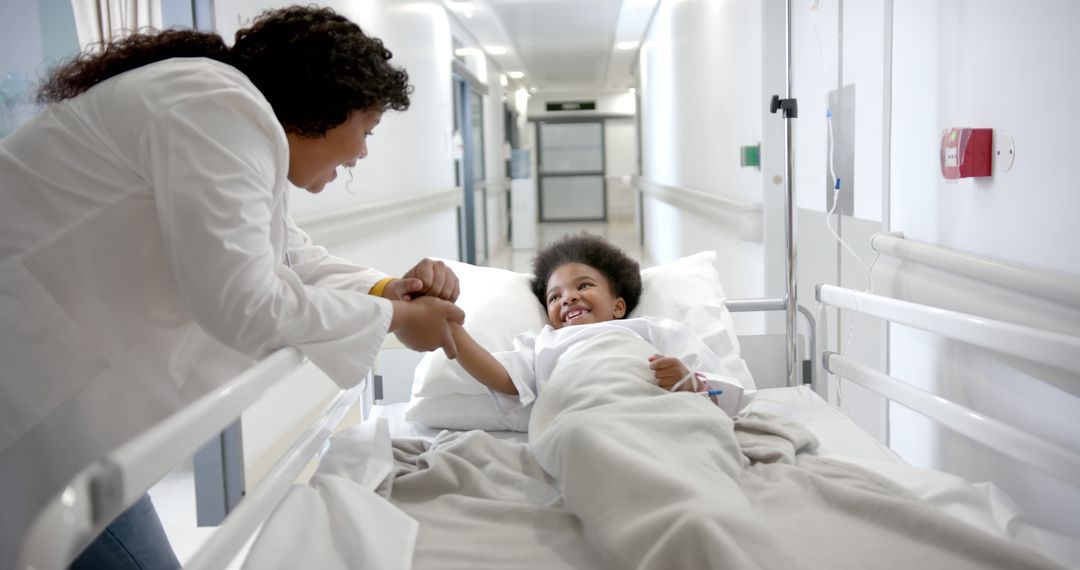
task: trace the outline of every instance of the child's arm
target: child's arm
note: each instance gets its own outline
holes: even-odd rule
[[[688,376],[690,372],[688,368],[676,357],[666,356],[655,354],[649,357],[649,366],[652,370],[659,386],[664,389],[670,390],[678,383]],[[693,391],[693,380],[689,380],[679,385],[677,391]]]
[[[519,393],[505,367],[497,360],[488,351],[478,344],[460,324],[451,322],[451,329],[454,342],[457,348],[457,360],[465,370],[474,378],[488,387],[499,392],[513,396]]]
[[[696,391],[703,394],[707,394],[711,401],[733,417],[741,409],[743,389],[734,379],[714,377],[710,375],[695,372],[694,377],[678,385],[677,391]],[[669,390],[692,373],[679,358],[656,354],[649,357],[650,366],[660,387]]]

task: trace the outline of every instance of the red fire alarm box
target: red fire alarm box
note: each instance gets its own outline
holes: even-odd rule
[[[944,130],[941,141],[940,158],[942,175],[948,180],[955,180],[963,178],[991,176],[992,168],[993,140],[993,130],[988,128],[949,128]]]

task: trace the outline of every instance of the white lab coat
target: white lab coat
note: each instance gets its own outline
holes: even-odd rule
[[[11,565],[29,517],[79,469],[281,346],[297,346],[343,388],[355,384],[366,374],[390,325],[392,304],[366,293],[384,274],[330,257],[292,223],[287,214],[288,140],[267,101],[240,71],[218,62],[197,58],[162,61],[109,79],[76,98],[51,105],[0,144],[0,482],[4,498],[0,511],[0,569]]]
[[[721,408],[733,415],[742,403],[743,384],[752,386],[749,373],[741,358],[727,364],[718,356],[686,326],[669,318],[640,317],[588,324],[566,326],[556,329],[547,324],[539,333],[527,332],[515,337],[513,350],[493,353],[493,357],[503,365],[518,392],[517,396],[511,396],[489,388],[498,410],[505,414],[532,404],[543,390],[556,366],[565,353],[583,341],[601,334],[627,334],[639,337],[654,347],[658,354],[676,357],[692,371],[701,373],[712,384],[725,389],[720,399]]]

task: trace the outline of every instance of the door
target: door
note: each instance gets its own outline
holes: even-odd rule
[[[512,153],[513,149],[519,149],[520,145],[518,140],[517,113],[512,109],[508,103],[504,102],[503,106],[504,128],[504,148],[509,149],[510,154],[505,157],[505,172],[507,177],[512,176]],[[507,221],[505,241],[509,243],[512,239],[512,203],[507,192],[507,198],[505,202],[505,217]]]
[[[486,190],[484,182],[483,95],[471,86],[469,81],[456,74],[453,78],[455,145],[460,144],[460,151],[455,161],[456,183],[463,191],[463,200],[459,215],[459,243],[460,259],[468,263],[482,265],[486,264],[488,256],[487,245]]]
[[[539,213],[541,221],[603,221],[607,218],[603,124],[600,120],[580,120],[576,121],[545,121],[538,124]]]
[[[468,148],[466,159],[473,163],[471,168],[474,220],[474,242],[476,246],[476,259],[474,263],[478,265],[487,265],[489,256],[488,223],[487,209],[488,205],[488,194],[485,177],[484,130],[483,96],[475,90],[469,90],[469,127]]]

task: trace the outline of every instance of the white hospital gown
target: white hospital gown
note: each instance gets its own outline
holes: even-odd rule
[[[749,385],[749,373],[741,359],[734,365],[727,365],[684,324],[665,318],[641,317],[581,325],[573,325],[555,329],[548,324],[538,333],[526,332],[514,338],[514,350],[498,352],[492,354],[506,369],[518,392],[516,397],[493,390],[489,390],[499,411],[506,414],[531,404],[541,393],[559,359],[568,351],[583,340],[607,333],[636,335],[655,347],[658,354],[676,357],[692,371],[704,373],[711,384],[722,383],[726,385],[728,395],[720,405],[730,413],[738,409],[743,385]]]

